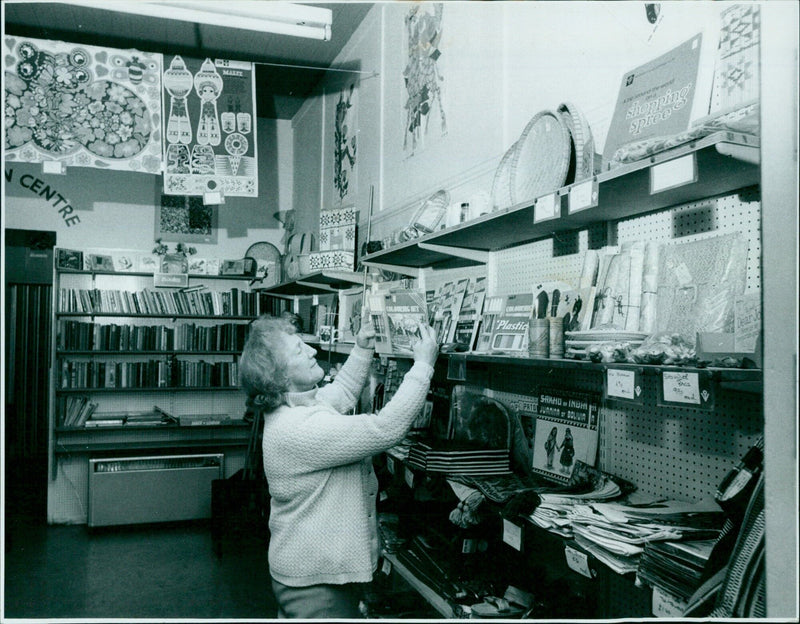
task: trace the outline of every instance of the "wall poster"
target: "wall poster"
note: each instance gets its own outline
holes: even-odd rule
[[[132,50],[121,50],[62,42],[5,36],[4,73],[5,107],[5,158],[9,161],[28,162],[59,161],[66,165],[132,171],[156,174],[161,172],[161,83],[162,55]]]
[[[439,45],[442,36],[443,22],[443,2],[435,3],[416,3],[410,8],[405,20],[405,28],[407,59],[403,74],[406,90],[405,113],[404,150],[410,150],[411,155],[423,144],[429,129],[430,117],[436,113],[440,124],[441,135],[445,135],[447,131],[446,116],[443,104],[443,79],[438,62],[442,54]]]
[[[221,191],[224,196],[254,197],[258,195],[254,64],[247,62],[208,59],[202,60],[173,56],[165,58],[163,80],[164,154],[164,193],[170,195],[200,195],[212,191]]]
[[[334,185],[340,202],[348,193],[352,194],[356,191],[355,184],[355,172],[357,145],[356,105],[357,95],[355,84],[351,84],[348,89],[344,89],[340,91],[335,108],[334,133]]]
[[[162,195],[160,205],[156,205],[155,226],[155,239],[172,242],[199,243],[208,243],[215,244],[217,240],[217,207],[210,205],[205,205],[201,196],[195,196]]]

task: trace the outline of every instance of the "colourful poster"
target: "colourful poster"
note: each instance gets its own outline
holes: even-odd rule
[[[175,56],[165,58],[163,79],[164,135],[164,193],[170,195],[202,195],[207,192],[221,192],[223,196],[237,196],[254,197],[258,196],[254,64],[247,62],[208,59],[202,60]]]
[[[92,167],[158,174],[161,170],[161,83],[162,55],[136,51],[111,49],[63,42],[11,37],[6,37],[4,61],[5,115],[5,158],[9,161],[30,162],[59,161],[68,166]]]

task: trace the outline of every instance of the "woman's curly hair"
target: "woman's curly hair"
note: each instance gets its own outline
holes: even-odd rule
[[[247,408],[271,412],[284,402],[284,393],[288,390],[283,359],[280,354],[283,344],[281,338],[282,334],[295,334],[295,327],[284,318],[263,316],[251,323],[248,336],[239,363],[239,378],[240,384],[247,394]]]

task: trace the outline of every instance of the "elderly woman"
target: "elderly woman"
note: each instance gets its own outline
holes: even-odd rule
[[[367,325],[358,333],[353,351],[331,384],[316,387],[325,374],[315,359],[316,350],[304,343],[291,324],[280,318],[261,318],[253,323],[240,362],[240,379],[251,404],[264,412],[263,445],[264,468],[271,495],[269,561],[273,590],[279,605],[279,617],[306,618],[359,618],[360,589],[371,580],[377,566],[379,546],[376,507],[378,484],[372,465],[371,457],[401,442],[424,404],[438,350],[432,327],[420,326],[421,338],[413,346],[414,362],[391,401],[376,414],[351,414],[369,373],[373,353],[375,332]]]

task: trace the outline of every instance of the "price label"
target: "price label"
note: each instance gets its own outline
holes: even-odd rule
[[[596,179],[591,179],[575,185],[570,189],[568,197],[568,211],[570,214],[593,207],[598,205],[599,193],[598,184]]]
[[[394,460],[391,456],[387,456],[387,468],[391,474],[395,475],[395,464]]]
[[[411,488],[413,488],[414,482],[414,475],[413,471],[406,467],[404,472],[404,476],[406,484]]]
[[[685,156],[654,165],[650,169],[650,195],[698,181],[697,180],[697,169],[695,155],[696,154],[692,153]]]
[[[223,194],[221,191],[208,191],[203,194],[203,201],[204,205],[215,205],[224,204],[225,202]]]
[[[665,371],[662,374],[663,390],[663,398],[665,402],[680,403],[699,405],[701,401],[700,397],[699,378],[698,373],[688,372],[677,372]]]
[[[387,575],[387,576],[391,574],[392,569],[392,565],[390,561],[388,559],[384,558],[382,563],[381,570],[383,574]]]
[[[659,395],[659,405],[693,406],[699,409],[712,410],[714,406],[714,393],[711,375],[708,371],[695,372],[669,371],[663,371]]]
[[[555,219],[560,217],[560,203],[558,193],[551,193],[551,194],[540,197],[536,199],[534,207],[534,223],[536,223],[547,220]]]
[[[503,537],[502,535],[503,542],[509,545],[518,551],[522,551],[522,535],[523,531],[522,527],[506,519],[503,519]]]
[[[682,617],[687,603],[672,595],[666,592],[658,586],[654,586],[652,596],[652,612],[654,616],[675,619]]]
[[[588,578],[593,578],[592,572],[589,566],[588,557],[586,554],[568,545],[565,545],[565,555],[567,564],[570,569]]]
[[[64,162],[60,161],[48,161],[44,160],[46,161],[42,161],[42,174],[49,174],[62,175],[66,174],[66,166]]]
[[[643,403],[644,394],[643,389],[643,381],[641,377],[641,372],[637,370],[610,368],[607,371],[605,393],[606,391],[606,398],[629,401],[639,403]]]

